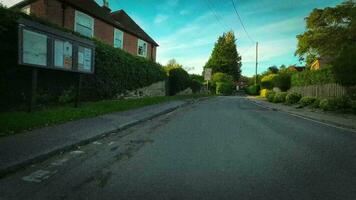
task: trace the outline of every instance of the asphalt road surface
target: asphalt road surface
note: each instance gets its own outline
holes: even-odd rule
[[[288,200],[292,199],[305,200],[356,200],[356,133],[328,126],[257,106],[243,97],[217,97],[182,108],[174,112],[104,138],[69,152],[64,153],[10,175],[0,180],[0,199],[32,199],[36,200],[49,199],[116,199],[140,199],[159,200],[163,199],[192,200],[200,199],[277,200]]]

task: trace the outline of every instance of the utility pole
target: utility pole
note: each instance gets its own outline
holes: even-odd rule
[[[255,85],[257,85],[257,78],[258,74],[257,76],[258,66],[258,42],[256,42],[256,61],[255,76]]]

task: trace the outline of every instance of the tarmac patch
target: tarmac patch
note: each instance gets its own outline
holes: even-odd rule
[[[36,171],[27,176],[25,176],[21,179],[28,182],[32,182],[39,183],[49,178],[58,172],[56,171],[58,170],[52,171],[43,170],[40,170]]]

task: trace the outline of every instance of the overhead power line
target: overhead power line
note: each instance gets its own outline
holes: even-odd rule
[[[227,26],[225,25],[219,17],[219,16],[215,10],[212,4],[209,3],[212,3],[208,0],[205,0],[206,5],[207,5],[210,10],[214,15],[219,24],[223,27],[221,28],[228,30]]]
[[[234,0],[231,0],[231,1],[233,5],[233,7],[238,18],[240,22],[245,33],[249,39],[252,43],[256,43],[255,42],[251,37],[247,31],[242,19],[239,14],[235,5],[235,4]]]

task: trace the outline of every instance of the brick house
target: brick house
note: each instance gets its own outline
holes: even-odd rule
[[[150,59],[156,61],[156,53],[158,45],[145,31],[132,20],[124,10],[120,10],[112,12],[108,5],[108,1],[104,0],[104,6],[99,5],[93,0],[24,0],[13,6],[12,8],[19,9],[28,14],[32,14],[44,18],[49,21],[56,24],[75,31],[89,37],[94,37],[116,48],[120,48],[129,53]]]

